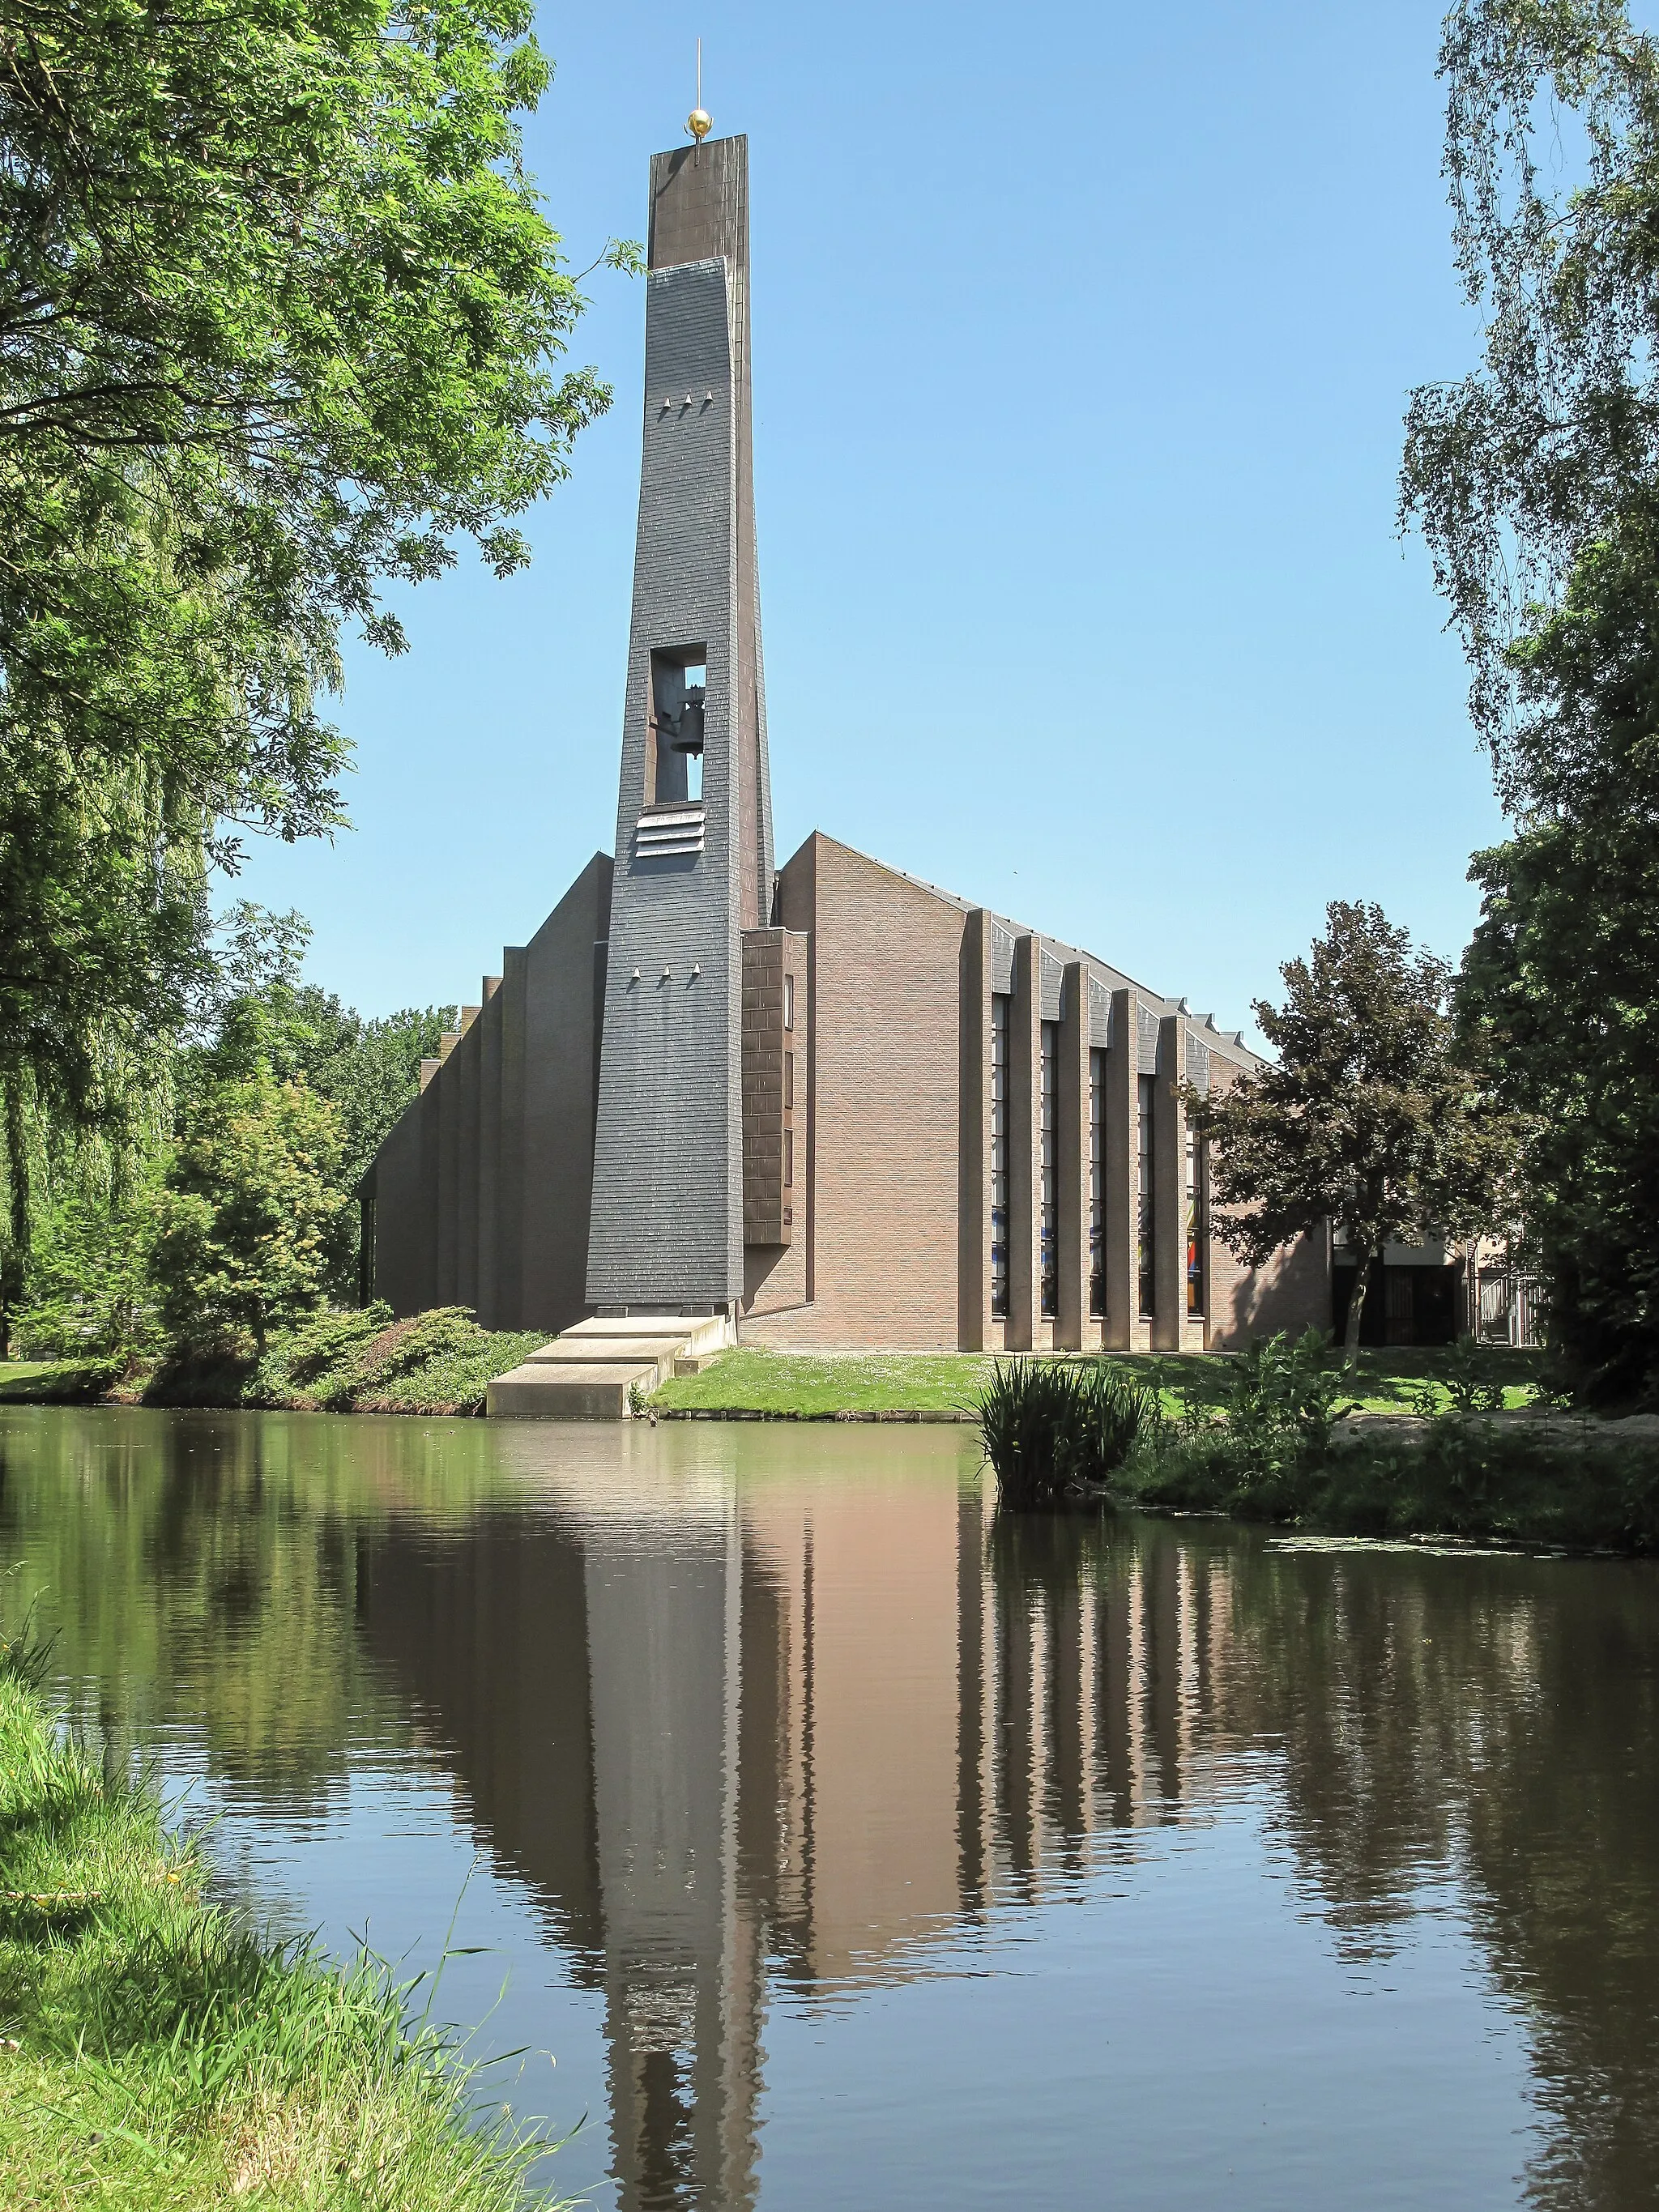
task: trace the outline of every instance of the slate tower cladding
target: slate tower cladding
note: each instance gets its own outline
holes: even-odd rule
[[[752,500],[746,138],[737,137],[656,155],[651,163],[643,454],[605,997],[586,1286],[591,1308],[705,1311],[732,1307],[744,1289],[741,1073],[742,933],[771,921],[773,851]]]

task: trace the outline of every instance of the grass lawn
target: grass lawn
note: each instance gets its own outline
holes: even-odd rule
[[[444,2212],[531,2212],[524,2169],[540,2148],[503,2120],[473,2113],[474,2081],[445,2038],[403,2025],[408,1999],[372,1964],[338,1969],[309,1944],[274,1946],[240,1917],[203,1899],[204,1866],[189,1847],[166,1835],[154,1796],[104,1772],[94,1753],[63,1733],[37,1693],[38,1668],[26,1650],[0,1640],[0,2202],[9,2207],[97,2207],[100,2212],[198,2212],[242,2202],[264,2208],[444,2208]]]
[[[944,1413],[969,1407],[995,1363],[995,1354],[901,1352],[818,1356],[740,1346],[719,1354],[698,1376],[672,1380],[661,1388],[653,1402],[666,1412],[753,1413],[820,1419],[841,1413]],[[1218,1402],[1225,1394],[1230,1361],[1212,1355],[1113,1355],[1136,1380],[1159,1387],[1168,1413]],[[1448,1356],[1443,1350],[1401,1348],[1363,1352],[1352,1396],[1367,1411],[1409,1413],[1411,1394],[1443,1370]],[[1493,1347],[1486,1355],[1488,1377],[1504,1386],[1506,1406],[1528,1403],[1539,1355]],[[1442,1387],[1441,1406],[1450,1401]]]
[[[672,1380],[660,1388],[653,1402],[665,1409],[757,1412],[811,1418],[842,1413],[924,1412],[947,1413],[966,1408],[994,1367],[991,1357],[971,1354],[865,1353],[818,1356],[738,1346],[719,1354],[698,1376]]]
[[[0,1362],[0,1403],[7,1401],[39,1402],[48,1401],[56,1395],[85,1395],[76,1388],[84,1370],[75,1362]]]

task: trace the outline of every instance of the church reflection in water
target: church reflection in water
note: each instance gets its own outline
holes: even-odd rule
[[[1364,1980],[1463,1929],[1480,1963],[1480,2027],[1427,2053],[1417,2028],[1386,2047],[1417,2067],[1413,2128],[1439,2157],[1492,2065],[1486,2023],[1522,2023],[1532,2138],[1523,2198],[1539,2212],[1627,2212],[1652,2204],[1659,2133],[1659,1568],[1652,1563],[1317,1549],[1212,1523],[991,1515],[968,1440],[943,1430],[627,1424],[603,1432],[535,1425],[66,1412],[47,1419],[0,1411],[0,1559],[20,1606],[43,1592],[64,1622],[64,1681],[107,1745],[191,1736],[243,1817],[315,1826],[358,1760],[421,1746],[483,1850],[524,1884],[563,1964],[605,2018],[614,2172],[623,2206],[721,2212],[756,2199],[758,2133],[800,2158],[802,2096],[823,2086],[816,2048],[794,2026],[859,1987],[894,1994],[859,2011],[869,2052],[881,2022],[935,1993],[896,1987],[941,1973],[1003,1976],[992,1957],[1030,1900],[1100,1896],[1101,1910],[1047,1923],[1022,1952],[1034,2042],[992,2053],[1016,2160],[1056,2054],[1042,2031],[1045,1989],[1064,1996],[1068,1948],[1091,1934],[1108,1947],[1070,1985],[1110,2006],[1115,1943],[1133,1937],[1126,1860],[1168,1860],[1173,1823],[1209,1832],[1164,1893],[1181,1917],[1220,1913],[1237,2010],[1217,2027],[1208,1958],[1186,1961],[1217,2068],[1248,2075],[1252,2036],[1303,2033],[1310,1954],[1266,1995],[1254,1968],[1277,1957],[1285,1920],[1318,1922],[1320,1957]],[[959,2128],[949,2072],[908,2138],[918,2157]],[[964,1998],[931,2012],[965,2047],[987,2015]],[[1331,2172],[1346,2172],[1351,2114],[1328,2112]],[[1361,2038],[1351,2065],[1392,2115]],[[1493,2120],[1501,2165],[1516,2120],[1508,2106]]]
[[[534,1887],[583,1984],[605,1993],[615,2170],[623,2206],[738,2206],[754,2201],[762,2020],[769,1981],[805,1992],[915,1973],[928,1945],[985,1915],[994,1897],[1032,1893],[1097,1862],[1103,1832],[1176,1818],[1230,1613],[1214,1586],[1230,1572],[1226,1551],[1115,1538],[1109,1523],[994,1521],[965,1450],[960,1483],[860,1477],[847,1452],[793,1439],[787,1480],[744,1480],[706,1430],[539,1443],[536,1510],[483,1511],[453,1537],[394,1520],[359,1559],[358,1625],[455,1765],[482,1842]]]

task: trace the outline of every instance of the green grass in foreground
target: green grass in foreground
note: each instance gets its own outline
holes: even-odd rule
[[[210,2206],[330,2207],[330,2212],[516,2212],[526,2199],[525,2170],[544,2147],[519,2134],[504,2117],[476,2124],[468,2071],[444,2037],[403,2027],[404,1999],[375,1963],[338,1970],[307,1945],[276,1946],[200,1896],[202,1870],[192,1852],[167,1838],[153,1797],[106,1777],[84,1749],[61,1738],[31,1683],[28,1656],[0,1645],[0,2202],[7,2206],[189,2212]]]
[[[665,1382],[654,1401],[664,1410],[762,1413],[813,1419],[843,1413],[949,1411],[970,1407],[994,1367],[996,1355],[902,1353],[809,1355],[741,1346],[718,1355],[699,1375]],[[1138,1382],[1160,1387],[1164,1411],[1172,1417],[1218,1406],[1224,1397],[1231,1362],[1208,1355],[1171,1356],[1124,1354],[1112,1358]],[[1409,1413],[1411,1394],[1443,1370],[1448,1354],[1435,1349],[1364,1352],[1352,1395],[1365,1410]],[[1485,1355],[1492,1379],[1503,1384],[1506,1405],[1519,1406],[1529,1401],[1539,1355],[1494,1348]],[[1438,1388],[1442,1410],[1449,1401],[1443,1387]]]

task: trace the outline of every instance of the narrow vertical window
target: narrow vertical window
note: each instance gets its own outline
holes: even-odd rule
[[[1092,1049],[1090,1055],[1089,1186],[1089,1312],[1091,1317],[1103,1317],[1107,1312],[1103,1209],[1104,1174],[1103,1140],[1104,1052]]]
[[[1009,1035],[1009,1001],[1006,994],[994,994],[992,999],[991,1152],[990,1231],[991,1237],[991,1311],[993,1319],[1006,1319],[1008,1310],[1008,1136],[1007,1108]]]
[[[794,1103],[794,1054],[791,1051],[784,1054],[783,1072],[784,1079],[783,1091],[783,1104],[786,1110],[793,1109]]]
[[[785,1188],[792,1188],[793,1182],[793,1127],[786,1127],[783,1133],[784,1145],[784,1164],[783,1182]]]
[[[1057,1209],[1059,1024],[1041,1023],[1039,1268],[1040,1315],[1047,1319],[1056,1316],[1058,1297]]]
[[[1200,1138],[1189,1128],[1186,1141],[1186,1251],[1187,1315],[1201,1319],[1205,1312],[1205,1257],[1206,1243],[1203,1181],[1203,1158]]]
[[[1154,1260],[1154,1137],[1155,1077],[1140,1075],[1138,1084],[1138,1152],[1137,1263],[1139,1315],[1152,1317],[1156,1311],[1156,1275]]]
[[[786,972],[783,977],[783,1028],[786,1033],[793,1032],[794,1025],[794,1006],[793,978],[792,974]]]

